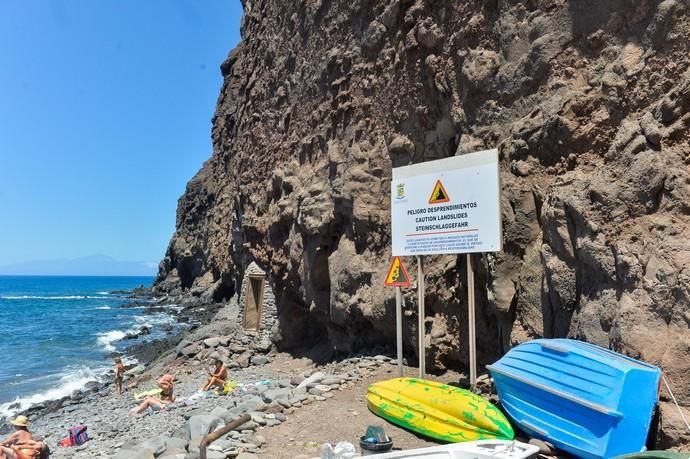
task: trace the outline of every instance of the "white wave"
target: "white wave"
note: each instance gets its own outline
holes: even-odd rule
[[[141,326],[147,326],[153,328],[156,326],[165,325],[172,325],[176,323],[175,317],[169,314],[165,313],[156,313],[156,314],[137,316],[133,317],[137,325],[133,326],[133,330],[139,330]]]
[[[110,295],[110,293],[106,291],[103,291],[99,292],[95,292],[99,295]]]
[[[14,400],[0,405],[0,417],[11,417],[16,413],[27,409],[33,405],[50,400],[55,400],[70,395],[76,390],[83,388],[89,382],[96,381],[100,375],[105,374],[108,368],[93,369],[85,367],[71,369],[60,375],[53,376],[53,378],[59,378],[58,382],[55,386],[44,391],[23,397],[18,397]]]
[[[0,296],[1,299],[12,300],[40,299],[53,300],[72,300],[79,299],[77,300],[86,299],[102,299],[101,296],[75,295],[61,296],[45,296],[23,295],[17,296]]]
[[[118,341],[122,339],[126,336],[126,332],[118,330],[114,330],[112,331],[98,334],[97,342],[108,352],[114,352],[116,349],[112,342]]]
[[[93,309],[98,310],[109,310],[112,308],[108,306],[99,306]]]

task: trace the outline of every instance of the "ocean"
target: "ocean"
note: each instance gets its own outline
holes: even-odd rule
[[[152,285],[153,277],[71,277],[49,276],[0,276],[0,357],[0,417],[13,415],[17,411],[43,401],[61,398],[84,386],[87,382],[96,380],[114,366],[108,355],[144,339],[153,339],[165,333],[160,325],[174,323],[174,317],[166,313],[144,314],[144,307],[120,308],[123,304],[132,301],[127,294],[111,292]],[[153,334],[134,340],[121,341],[127,332],[139,329],[143,325],[152,326]]]

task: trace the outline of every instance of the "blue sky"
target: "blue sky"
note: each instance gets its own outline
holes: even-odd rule
[[[218,66],[239,41],[239,24],[242,12],[240,0],[45,0],[41,1],[3,0],[0,4],[0,265],[39,259],[73,258],[103,253],[121,260],[160,261],[174,229],[177,201],[187,183],[211,153],[210,122],[222,81]]]

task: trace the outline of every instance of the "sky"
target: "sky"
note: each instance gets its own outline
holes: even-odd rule
[[[177,201],[187,182],[211,155],[211,119],[222,82],[219,66],[240,39],[239,30],[242,8],[239,0],[35,0],[3,0],[0,4],[0,265],[38,260],[67,259],[100,254],[121,260],[160,261],[174,230]]]

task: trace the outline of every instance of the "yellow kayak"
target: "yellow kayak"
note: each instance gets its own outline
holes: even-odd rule
[[[397,378],[369,385],[367,397],[369,409],[375,414],[397,425],[425,436],[439,440],[453,443],[469,441],[499,439],[512,440],[515,434],[508,420],[496,407],[481,397],[471,392],[452,386],[414,378]]]

